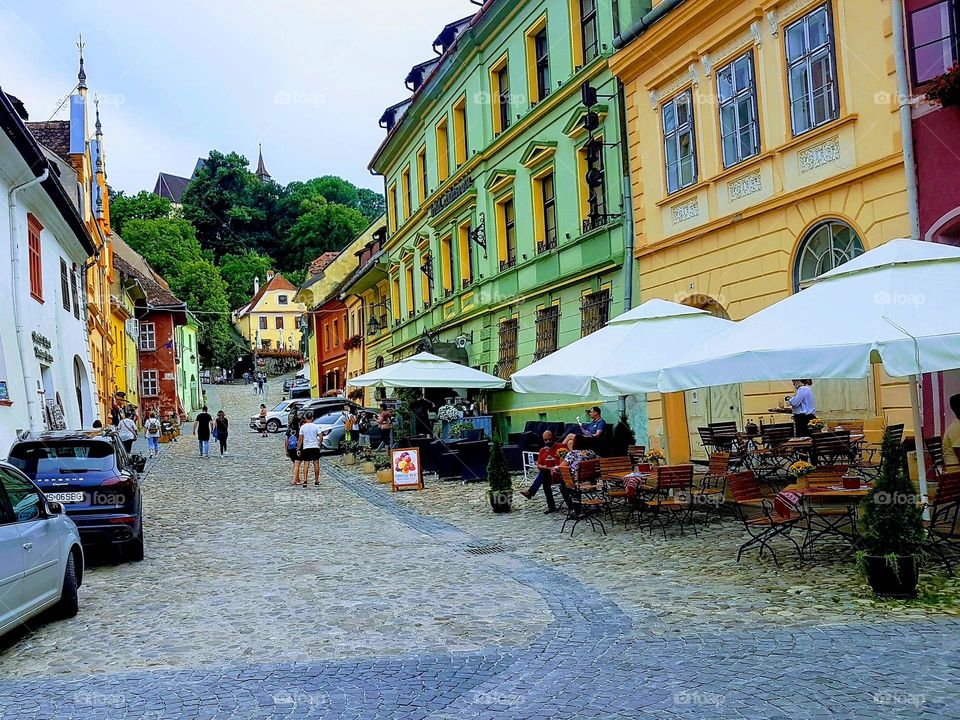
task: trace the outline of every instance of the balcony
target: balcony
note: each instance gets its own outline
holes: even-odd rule
[[[556,237],[542,241],[538,241],[537,246],[537,253],[544,253],[557,248],[558,245]]]
[[[515,256],[513,256],[505,260],[501,260],[499,264],[500,270],[502,272],[516,266],[517,260]]]

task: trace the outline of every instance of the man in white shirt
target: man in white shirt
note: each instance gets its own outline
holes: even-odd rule
[[[792,381],[796,391],[794,395],[785,397],[785,401],[790,404],[793,411],[793,417],[795,424],[797,437],[805,437],[810,435],[808,424],[815,416],[816,410],[814,397],[811,388],[813,380],[803,380],[797,379]]]
[[[312,412],[306,412],[299,431],[298,444],[298,457],[304,465],[303,472],[303,486],[307,487],[309,475],[309,464],[312,463],[314,468],[315,485],[320,485],[319,474],[320,443],[321,439],[320,428],[313,421],[313,416]]]

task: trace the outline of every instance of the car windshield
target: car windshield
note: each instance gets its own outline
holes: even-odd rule
[[[280,402],[276,407],[273,408],[272,412],[280,412],[286,409],[290,404],[288,401]]]
[[[61,442],[33,442],[17,444],[11,451],[8,460],[11,464],[30,476],[74,472],[84,472],[107,471],[114,467],[113,448],[110,443],[101,441],[65,441]]]

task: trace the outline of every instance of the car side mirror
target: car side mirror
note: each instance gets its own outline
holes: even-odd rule
[[[137,454],[138,455],[131,455],[130,458],[132,464],[137,472],[140,473],[144,471],[147,461],[145,457],[141,455]]]
[[[54,501],[47,501],[45,504],[45,510],[47,515],[54,516],[60,515],[64,514],[64,506],[60,502]]]

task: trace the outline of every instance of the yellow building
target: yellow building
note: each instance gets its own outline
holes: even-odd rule
[[[896,88],[889,1],[859,0],[690,0],[678,4],[663,0],[641,25],[624,35],[629,40],[612,59],[612,68],[625,84],[641,301],[659,297],[705,308],[737,321],[803,288],[819,274],[887,240],[909,235],[901,138],[895,104]],[[696,428],[716,421],[783,421],[770,413],[792,389],[789,383],[757,383],[649,397],[650,443],[668,447],[671,462],[682,462],[701,451]],[[908,388],[878,373],[872,380],[814,381],[819,416],[826,418],[862,418],[875,430],[886,422],[910,422]]]
[[[144,291],[131,267],[121,258],[114,253],[113,262],[113,282],[111,288],[111,334],[113,338],[113,372],[116,391],[125,393],[127,401],[136,405],[140,405],[138,381],[140,375],[138,346],[139,324],[135,316],[135,303],[145,298]],[[111,246],[115,241],[116,235],[111,235]]]
[[[234,313],[234,323],[238,331],[247,342],[251,349],[271,351],[299,351],[301,346],[301,336],[300,321],[307,309],[303,304],[295,301],[297,289],[281,275],[269,272],[264,285],[260,286],[257,278],[253,297],[248,304]]]

